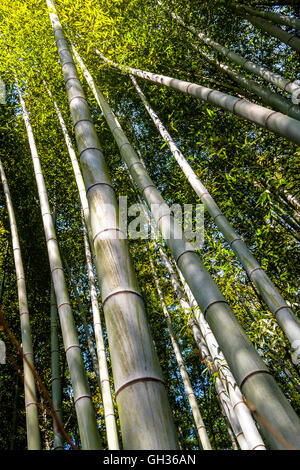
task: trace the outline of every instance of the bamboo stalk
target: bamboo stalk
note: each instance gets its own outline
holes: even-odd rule
[[[147,202],[159,228],[169,247],[173,256],[184,276],[219,343],[237,382],[250,402],[254,404],[259,411],[263,410],[266,418],[295,448],[300,447],[300,440],[296,433],[300,434],[300,420],[282,393],[265,365],[257,353],[239,324],[227,303],[190,243],[178,236],[181,230],[167,205],[132,148],[120,125],[100,91],[95,85],[90,75],[81,60],[82,67],[88,83],[95,92],[95,96],[119,148],[121,154],[139,190]],[[264,431],[271,446],[279,449],[283,443],[278,441],[265,425]],[[262,396],[267,396],[269,401],[264,400]]]
[[[149,251],[149,258],[151,268],[157,291],[166,321],[171,341],[177,362],[184,385],[185,390],[192,412],[201,444],[202,444],[203,450],[212,450],[211,444],[205,427],[191,383],[184,362],[180,349],[180,348],[173,329],[172,322],[161,288],[157,272],[153,262],[152,256]],[[147,249],[149,250],[149,244]]]
[[[83,177],[78,162],[75,151],[61,112],[45,80],[44,85],[50,97],[56,111],[59,120],[66,144],[71,161],[76,182],[80,198],[82,215],[82,224],[84,236],[84,242],[90,288],[92,309],[93,313],[94,329],[97,351],[96,357],[97,359],[97,367],[95,363],[95,356],[86,322],[84,327],[87,335],[90,352],[93,359],[94,366],[94,370],[99,372],[100,376],[97,378],[102,395],[103,401],[108,447],[111,451],[119,449],[118,438],[113,405],[109,385],[109,378],[100,317],[95,281],[92,264],[91,246],[93,250],[93,241],[90,222],[90,214]],[[83,315],[83,322],[85,316]]]
[[[215,90],[193,83],[170,77],[125,66],[121,66],[106,58],[97,50],[95,50],[102,60],[112,66],[120,70],[161,85],[169,87],[175,90],[192,96],[198,99],[212,104],[225,110],[233,113],[264,128],[284,137],[293,142],[300,145],[300,124],[297,120],[246,100]]]
[[[82,169],[90,210],[92,232],[96,257],[96,266],[101,285],[102,301],[108,335],[123,442],[125,449],[176,449],[178,444],[160,367],[151,337],[145,314],[145,309],[131,262],[125,237],[117,222],[118,205],[95,129],[73,60],[52,0],[47,0],[52,25],[62,66]]]
[[[82,212],[82,220],[84,243],[90,289],[91,302],[93,315],[93,321],[96,344],[99,369],[100,373],[100,380],[103,403],[108,444],[108,448],[111,450],[118,450],[119,448],[118,434],[117,429],[114,408],[110,388],[110,384],[105,347],[101,322],[96,285],[96,281],[94,276],[91,253],[88,238],[88,234],[84,219],[83,210]]]
[[[98,432],[92,400],[89,390],[79,343],[71,308],[59,251],[54,224],[52,217],[45,183],[40,162],[28,113],[20,90],[18,86],[18,92],[29,143],[37,186],[44,229],[52,278],[54,287],[66,355],[70,373],[74,396],[74,400],[78,422],[82,448],[85,449],[101,449],[100,437]]]
[[[225,358],[213,333],[198,305],[188,285],[184,282],[184,278],[179,269],[180,278],[184,285],[184,288],[191,303],[194,306],[195,318],[199,326],[204,339],[205,339],[209,352],[220,374],[221,381],[220,388],[221,390],[223,380],[223,386],[227,389],[233,409],[237,416],[244,437],[250,450],[265,450],[265,445],[258,431],[250,411],[244,402],[242,393],[236,382]]]
[[[18,232],[14,210],[10,192],[3,165],[0,159],[0,173],[6,202],[10,225],[13,251],[17,282],[17,287],[19,308],[21,331],[22,345],[23,355],[33,367],[34,361],[30,322],[27,295],[25,277],[21,251]],[[27,442],[28,450],[40,450],[41,446],[39,425],[38,418],[38,405],[35,380],[31,370],[28,366],[27,362],[23,360],[24,380],[25,406],[27,437]]]
[[[53,283],[53,281],[51,278],[50,302],[51,302],[50,314],[51,324],[51,365],[52,377],[51,381],[52,391],[52,398],[53,406],[58,418],[62,424],[63,421],[62,416],[62,387],[60,374],[59,357],[58,325],[57,324],[58,318],[57,305]],[[64,450],[64,439],[62,435],[59,431],[57,427],[55,419],[53,419],[53,429],[54,435],[53,450]]]
[[[267,105],[272,106],[284,114],[289,116],[295,119],[300,120],[300,106],[292,104],[289,100],[273,92],[269,89],[246,77],[227,65],[219,61],[215,58],[201,50],[201,49],[193,44],[192,43],[192,47],[199,52],[206,59],[211,63],[215,65],[219,69],[227,74],[244,88],[254,93],[261,98]]]
[[[88,230],[89,238],[92,249],[93,249],[93,245],[92,238],[90,220],[90,212],[87,198],[85,185],[75,151],[64,120],[61,112],[45,80],[43,80],[44,85],[47,92],[52,102],[56,112],[62,131],[72,166],[76,183],[77,185],[80,201],[84,216],[85,223]]]
[[[249,6],[242,4],[240,5],[235,5],[236,9],[241,11],[245,10],[247,13],[264,18],[264,19],[272,21],[274,23],[280,24],[294,28],[300,30],[300,19],[291,17],[273,12],[274,11],[264,11],[249,7]]]
[[[218,373],[203,336],[199,327],[196,323],[193,306],[189,303],[176,275],[175,271],[161,245],[160,241],[157,241],[156,244],[158,248],[161,260],[166,269],[169,274],[172,285],[181,307],[187,318],[189,318],[188,323],[193,335],[202,359],[212,374]],[[227,422],[227,429],[232,439],[231,433],[229,428],[232,427],[235,436],[242,450],[247,450],[249,449],[235,412],[224,386],[219,376],[216,379],[215,386],[220,404],[221,410]],[[139,194],[137,196],[147,220],[156,239],[159,239],[159,234],[150,217]],[[129,172],[128,173],[129,178],[134,188],[136,189],[135,184]],[[145,165],[140,155],[139,154],[142,164]],[[236,441],[232,440],[233,446],[234,446]]]
[[[213,40],[201,32],[200,32],[192,25],[187,25],[182,18],[173,12],[166,9],[170,16],[178,22],[183,27],[191,32],[198,37],[201,41],[210,46],[216,51],[229,59],[236,64],[242,67],[249,72],[263,79],[289,93],[300,93],[300,85],[294,81],[290,81],[278,74],[271,71],[265,67],[257,64],[242,56]],[[158,4],[161,4],[160,0],[157,0]]]
[[[250,279],[255,285],[266,303],[289,340],[293,348],[296,343],[300,340],[300,325],[296,317],[267,275],[263,270],[257,261],[248,249],[246,245],[232,227],[208,191],[197,176],[157,115],[150,105],[134,77],[131,74],[131,79],[147,111],[159,132],[162,138],[167,144],[173,156],[186,176],[192,187],[209,213],[231,247],[244,267]]]

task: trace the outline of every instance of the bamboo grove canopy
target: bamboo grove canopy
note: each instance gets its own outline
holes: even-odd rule
[[[299,182],[300,104],[299,58],[300,44],[299,2],[292,0],[212,1],[178,0],[2,0],[0,7],[0,214],[0,450],[103,450],[134,449],[241,450],[300,449],[300,343],[299,304],[300,187]],[[183,211],[202,243],[195,245],[186,234],[187,220],[177,218]],[[200,221],[204,222],[201,238],[197,231]]]

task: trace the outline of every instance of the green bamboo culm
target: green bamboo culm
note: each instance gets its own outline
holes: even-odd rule
[[[100,375],[100,383],[104,410],[104,414],[108,446],[108,450],[119,450],[119,440],[114,407],[110,387],[110,379],[108,369],[107,359],[102,327],[96,285],[96,280],[94,275],[92,259],[89,241],[88,240],[88,231],[85,224],[83,210],[81,212],[82,216],[83,236],[89,283],[91,302],[93,317],[93,322],[97,352]]]
[[[191,289],[224,354],[238,384],[246,397],[264,417],[267,422],[292,446],[296,449],[300,449],[300,420],[281,391],[264,363],[252,345],[242,328],[237,321],[226,301],[190,243],[177,236],[182,232],[171,211],[159,192],[130,144],[114,114],[77,53],[77,59],[91,88],[115,139],[121,155],[129,170],[132,177],[151,210],[154,218],[173,256]],[[268,426],[261,423],[263,433],[271,448],[278,449],[286,448],[270,430]]]
[[[21,330],[22,348],[23,354],[32,367],[34,367],[34,361],[29,314],[28,304],[24,271],[20,245],[15,215],[9,188],[4,169],[0,159],[0,174],[5,196],[11,232],[13,252],[17,281],[17,286],[19,309]],[[25,406],[26,418],[27,440],[27,446],[28,450],[41,450],[40,434],[38,418],[38,404],[36,392],[36,386],[34,376],[30,367],[27,362],[23,358],[24,378]]]
[[[207,323],[204,319],[194,298],[183,278],[183,289],[180,284],[174,269],[162,247],[162,244],[158,241],[157,244],[162,263],[166,268],[182,309],[186,314],[189,319],[188,323],[205,364],[215,377],[215,386],[220,402],[221,407],[232,428],[242,450],[265,450],[265,445],[257,429],[256,425],[249,409],[243,401],[241,392],[233,377],[217,342]],[[140,196],[138,194],[138,199],[141,205],[152,232],[155,236],[155,238],[160,239],[159,233],[146,209]],[[128,174],[133,186],[136,190],[136,186],[129,172]],[[144,167],[146,166],[139,152],[140,159]]]
[[[144,71],[130,67],[117,64],[103,56],[99,50],[94,50],[104,62],[120,70],[152,82],[171,88],[175,90],[192,96],[196,98],[210,103],[254,123],[275,133],[280,135],[293,142],[300,145],[300,125],[299,121],[283,114],[253,103],[249,101],[215,90],[193,83],[155,73]]]
[[[69,296],[67,289],[53,220],[51,212],[44,178],[27,109],[19,87],[17,86],[22,113],[28,137],[29,144],[31,152],[35,177],[37,185],[41,211],[45,235],[52,278],[54,287],[63,338],[64,346],[71,378],[75,406],[77,417],[82,449],[96,450],[101,448],[100,438],[97,427],[96,419],[88,384],[76,329],[71,308]]]
[[[263,449],[262,443],[258,441],[261,439],[255,429],[255,424],[250,416],[246,417],[245,427],[249,445],[248,445],[241,427],[236,413],[237,405],[233,407],[227,391],[228,384],[225,378],[218,372],[218,361],[215,365],[215,359],[216,355],[210,353],[207,342],[207,336],[213,337],[212,332],[207,329],[203,335],[198,325],[195,316],[197,308],[186,296],[177,276],[175,270],[163,249],[160,239],[159,233],[147,211],[139,194],[138,199],[141,205],[152,232],[158,241],[156,242],[161,260],[167,271],[176,296],[183,311],[188,319],[188,324],[191,330],[203,361],[214,378],[215,386],[221,409],[226,421],[228,432],[232,439],[231,428],[242,450],[248,450],[254,448],[252,447]],[[135,184],[132,179],[129,172],[129,177],[135,189]],[[232,440],[234,450],[236,449],[234,437]],[[249,433],[251,436],[251,443],[249,437]],[[220,350],[217,344],[217,350]],[[239,403],[238,407],[242,407]],[[216,344],[215,337],[214,344]],[[186,288],[186,282],[184,287]]]
[[[272,71],[263,66],[259,65],[222,45],[196,29],[193,25],[187,24],[179,15],[168,9],[167,5],[163,5],[163,10],[167,13],[180,25],[185,29],[193,33],[201,41],[213,48],[213,50],[229,59],[234,63],[240,66],[249,72],[259,77],[289,93],[300,93],[300,85],[294,81],[290,81],[286,79],[279,74]],[[157,0],[157,2],[161,7],[163,2]]]
[[[51,381],[53,406],[55,410],[57,417],[62,424],[62,387],[60,371],[60,363],[59,359],[60,355],[59,350],[58,327],[58,318],[57,305],[54,287],[52,278],[51,281],[50,302],[51,340],[51,370],[52,376]],[[64,439],[57,427],[57,423],[53,419],[53,432],[54,436],[53,445],[53,450],[64,450]]]
[[[235,231],[210,194],[195,173],[154,110],[153,110],[136,80],[134,76],[131,75],[132,82],[145,107],[161,136],[164,142],[166,142],[173,156],[187,178],[190,184],[196,193],[223,235],[228,242],[247,272],[249,279],[253,282],[280,326],[285,333],[293,348],[300,340],[300,326],[299,322],[272,282],[251,253],[241,238]]]
[[[96,258],[96,267],[100,283],[103,309],[107,328],[121,429],[124,449],[176,449],[178,445],[176,434],[159,363],[154,347],[146,317],[144,303],[138,288],[137,282],[129,255],[127,243],[117,220],[118,206],[96,132],[72,57],[52,0],[47,0],[51,20],[65,81],[80,159],[81,167],[86,189],[90,211],[91,226]]]
[[[212,450],[211,444],[207,432],[197,401],[181,352],[173,327],[172,322],[162,291],[157,271],[155,267],[151,253],[149,244],[147,244],[150,264],[158,295],[167,325],[172,345],[182,379],[184,386],[185,392],[188,398],[189,404],[191,408],[194,420],[203,450]]]

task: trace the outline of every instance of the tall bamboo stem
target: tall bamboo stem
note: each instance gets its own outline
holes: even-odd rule
[[[107,360],[102,328],[96,286],[96,281],[94,276],[92,260],[87,230],[84,220],[83,210],[82,212],[82,220],[84,243],[90,289],[90,293],[93,316],[93,323],[96,343],[97,353],[100,375],[100,380],[103,403],[108,444],[108,448],[111,450],[118,450],[119,448],[118,434],[117,429],[114,408],[110,388],[110,381],[108,371]]]
[[[286,31],[280,27],[275,25],[275,24],[260,17],[254,16],[254,15],[242,12],[242,15],[251,23],[262,31],[268,33],[272,36],[278,39],[290,47],[295,51],[300,52],[300,40],[295,34],[291,34]]]
[[[17,225],[12,201],[8,184],[1,160],[0,161],[0,173],[6,202],[10,225],[15,266],[17,281],[17,286],[19,309],[21,329],[22,349],[24,358],[26,358],[31,365],[34,366],[34,361],[28,303],[27,296],[25,278]],[[34,376],[27,362],[23,359],[24,379],[25,405],[26,417],[27,441],[28,450],[41,450],[40,434],[38,418],[38,404],[36,392],[36,386]]]
[[[249,449],[252,450],[265,450],[265,445],[258,431],[250,411],[244,402],[242,393],[233,376],[226,360],[210,327],[206,321],[204,316],[200,310],[194,297],[188,285],[184,282],[184,278],[179,270],[181,280],[184,284],[184,288],[191,303],[194,307],[195,317],[206,343],[211,356],[220,374],[221,381],[228,391],[232,406],[237,416]]]
[[[52,377],[51,381],[52,391],[52,400],[55,411],[58,419],[62,422],[62,386],[60,373],[59,352],[58,329],[58,318],[57,305],[53,283],[53,281],[51,278],[50,302],[51,302],[50,314],[51,326],[51,365]],[[53,450],[63,450],[64,441],[63,437],[57,428],[56,420],[53,420],[53,427],[54,435]]]
[[[50,17],[62,66],[82,169],[90,211],[92,233],[96,258],[96,266],[101,286],[102,302],[107,328],[118,407],[123,441],[125,449],[177,449],[177,439],[160,367],[151,337],[149,327],[146,319],[144,305],[131,262],[125,237],[117,221],[118,205],[95,129],[71,53],[60,23],[52,0],[47,0]]]
[[[273,12],[274,11],[264,11],[249,7],[249,6],[242,4],[241,5],[237,5],[234,7],[241,11],[245,11],[250,14],[264,18],[264,19],[272,21],[273,23],[280,24],[294,28],[300,30],[300,19],[291,17]]]
[[[162,308],[165,317],[173,348],[184,385],[185,391],[188,398],[199,437],[204,450],[212,450],[207,432],[198,405],[182,356],[179,345],[174,332],[171,319],[161,288],[157,272],[153,262],[152,256],[149,251],[149,260],[152,272],[158,294]],[[149,250],[149,244],[147,249]]]
[[[206,342],[196,321],[194,314],[194,306],[190,303],[182,289],[174,269],[162,247],[160,241],[156,242],[162,262],[170,276],[171,283],[184,313],[189,319],[188,324],[192,332],[203,361],[206,365],[212,374],[216,375],[218,372],[213,360],[209,352]],[[232,405],[229,397],[220,377],[216,376],[215,386],[218,398],[220,402],[221,411],[232,428],[235,436],[242,450],[248,450],[249,448]],[[138,198],[152,231],[156,238],[159,239],[159,234],[150,217],[146,209],[140,196],[138,194]],[[128,173],[129,177],[134,188],[135,188],[135,184],[129,172]],[[228,431],[231,437],[230,429],[227,427]],[[140,156],[142,162],[145,167],[144,162]],[[233,439],[233,447],[235,441]]]

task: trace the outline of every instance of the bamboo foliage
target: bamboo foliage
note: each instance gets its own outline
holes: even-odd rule
[[[186,24],[182,18],[178,15],[166,8],[166,10],[170,15],[180,25],[191,32],[204,43],[212,47],[215,51],[220,53],[227,58],[236,64],[242,67],[249,72],[259,77],[289,93],[300,92],[300,85],[294,81],[290,81],[278,74],[273,72],[265,67],[258,64],[246,58],[215,41],[198,30],[192,25]],[[161,5],[160,0],[156,1]]]
[[[173,329],[172,322],[161,288],[157,272],[150,252],[149,253],[149,260],[157,291],[166,321],[173,348],[184,385],[185,391],[188,398],[199,437],[204,450],[212,450],[208,435],[199,409],[195,395],[189,378],[175,333]],[[147,249],[150,250],[149,244]]]
[[[152,211],[153,216],[173,256],[184,276],[195,298],[214,334],[224,354],[236,381],[249,401],[259,410],[263,410],[265,419],[295,448],[300,448],[300,443],[297,436],[300,430],[300,422],[294,411],[282,393],[265,365],[253,347],[218,288],[201,261],[199,256],[194,250],[192,245],[183,238],[179,239],[178,235],[181,231],[168,206],[155,186],[129,142],[115,116],[77,53],[77,58],[80,63],[88,83],[95,93],[95,97],[101,109],[119,148],[120,153],[130,172],[133,179]],[[273,448],[285,448],[272,433],[267,426],[262,425],[265,437]],[[267,403],[262,397],[270,397]]]
[[[222,92],[205,87],[197,84],[166,76],[126,66],[121,66],[103,56],[100,51],[96,49],[95,52],[100,56],[103,61],[120,70],[144,79],[173,89],[192,96],[203,101],[208,102],[227,111],[231,112],[262,127],[282,136],[295,143],[300,145],[300,124],[297,120],[246,100],[229,95]]]
[[[18,232],[14,210],[9,188],[3,166],[0,159],[0,174],[5,196],[11,231],[12,243],[17,282],[17,287],[21,330],[22,346],[23,355],[33,367],[34,365],[34,360],[31,333],[29,313],[24,270]],[[27,442],[28,450],[41,450],[40,434],[38,418],[38,404],[36,392],[36,386],[34,376],[27,362],[23,359],[24,379],[25,402],[27,437]]]
[[[139,291],[129,255],[125,236],[120,229],[117,219],[118,206],[95,129],[70,51],[52,1],[47,0],[48,8],[65,81],[80,159],[81,166],[89,203],[92,233],[96,258],[96,267],[101,286],[102,302],[107,328],[121,429],[124,448],[177,449],[177,440],[160,368],[145,315],[144,304]]]
[[[101,446],[91,396],[89,390],[82,357],[76,329],[75,326],[66,284],[53,221],[50,209],[46,187],[38,154],[30,121],[23,97],[18,86],[19,99],[26,128],[33,164],[38,191],[41,211],[51,272],[55,293],[62,332],[64,345],[72,383],[74,397],[74,401],[78,422],[82,448],[85,449],[100,449]]]
[[[231,247],[244,267],[250,279],[256,286],[266,303],[290,341],[292,348],[300,339],[300,325],[297,319],[276,288],[247,247],[240,237],[231,226],[228,220],[222,213],[216,203],[195,173],[155,112],[151,107],[149,103],[134,77],[131,74],[131,79],[146,109],[158,130],[162,138],[167,144],[173,156],[186,176],[192,187],[209,213]]]

